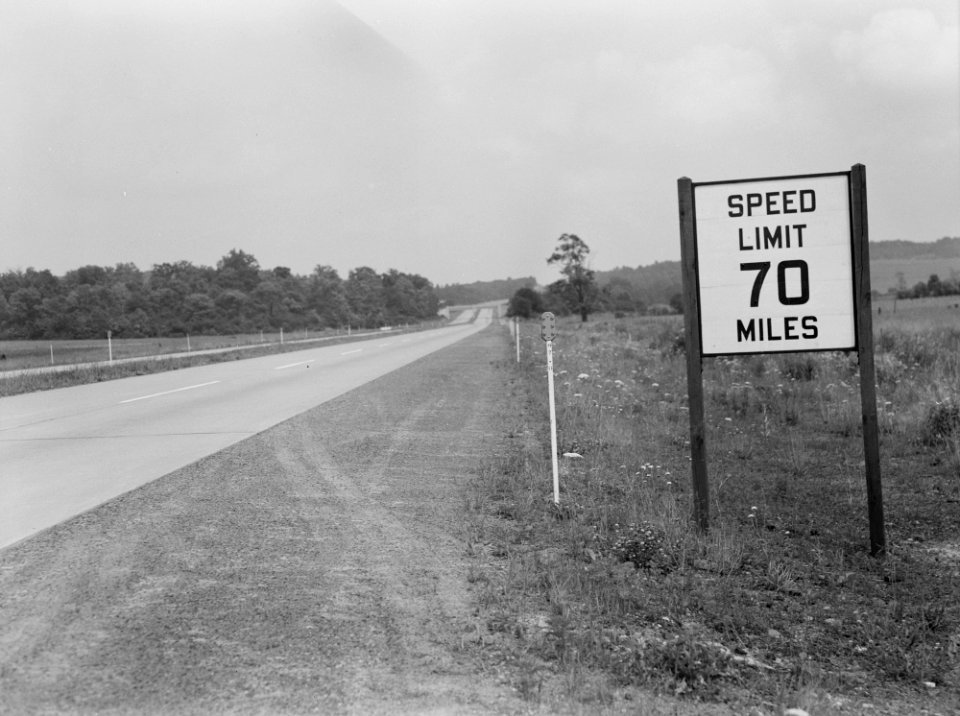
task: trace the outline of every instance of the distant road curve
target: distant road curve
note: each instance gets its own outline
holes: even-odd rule
[[[268,356],[23,395],[0,398],[0,549],[254,434],[486,328],[492,322],[493,308],[482,308],[473,323]]]

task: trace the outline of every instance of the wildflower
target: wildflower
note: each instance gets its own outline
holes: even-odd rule
[[[628,524],[622,528],[619,524],[614,525],[615,540],[611,546],[611,552],[620,562],[632,562],[635,567],[642,569],[650,569],[658,566],[663,572],[668,570],[668,559],[664,546],[664,536],[661,530],[648,523],[643,522]]]

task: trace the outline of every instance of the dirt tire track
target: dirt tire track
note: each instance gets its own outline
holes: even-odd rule
[[[497,450],[503,433],[496,421],[504,406],[492,361],[505,358],[507,345],[498,329],[490,329],[0,553],[0,714],[53,713],[516,713],[527,709],[463,643],[463,634],[475,630],[461,527],[465,485],[481,461]]]

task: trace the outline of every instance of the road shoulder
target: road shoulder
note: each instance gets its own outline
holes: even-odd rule
[[[462,516],[466,486],[503,440],[496,361],[504,359],[508,347],[499,329],[494,327],[0,553],[0,592],[3,596],[0,632],[0,685],[4,712],[151,713],[513,713],[526,708],[469,639],[477,629]]]

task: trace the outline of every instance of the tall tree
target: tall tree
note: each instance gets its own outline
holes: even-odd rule
[[[548,265],[559,264],[563,275],[570,289],[570,294],[575,305],[570,307],[579,314],[583,322],[587,322],[589,313],[593,311],[597,295],[597,289],[593,271],[587,266],[590,249],[584,241],[574,234],[563,234],[559,239],[555,250],[547,260]]]
[[[24,272],[15,272],[4,276],[3,289],[7,293],[8,311],[8,318],[4,333],[10,337],[35,339],[44,337],[47,325],[50,321],[52,315],[48,311],[63,294],[59,280],[48,270],[37,271],[31,267]]]
[[[244,292],[234,289],[228,289],[220,293],[215,299],[215,303],[218,314],[218,331],[225,333],[237,333],[249,330],[255,330],[251,315],[253,308],[251,299]]]
[[[273,321],[278,321],[280,326],[285,326],[295,329],[301,329],[307,327],[309,322],[306,308],[308,283],[306,279],[293,274],[290,268],[279,266],[273,269],[269,274],[262,276],[261,280],[271,281],[280,289],[280,301],[273,317]]]
[[[645,308],[643,301],[637,297],[634,285],[626,278],[615,276],[600,290],[601,301],[605,304],[607,309],[619,314],[642,312]]]
[[[413,285],[416,292],[415,302],[416,306],[416,313],[415,317],[421,319],[432,319],[436,317],[439,309],[439,299],[435,288],[429,280],[418,274],[407,274],[407,277]]]
[[[543,312],[543,303],[541,295],[537,291],[530,287],[522,287],[517,290],[510,299],[507,312],[507,317],[516,317],[528,318],[535,317]]]
[[[229,253],[218,261],[216,271],[216,280],[218,285],[225,289],[234,289],[243,291],[249,294],[256,288],[260,279],[258,262],[254,256],[241,250],[231,249]]]
[[[348,323],[350,316],[350,311],[345,292],[344,282],[333,267],[322,265],[317,265],[310,277],[307,302],[308,307],[316,313],[322,327],[339,327]]]
[[[384,314],[383,287],[381,278],[371,267],[360,267],[350,271],[346,283],[346,295],[352,314],[362,327],[373,328],[384,325]]]
[[[258,310],[261,320],[265,326],[272,328],[280,328],[284,325],[283,304],[284,291],[280,281],[269,275],[261,279],[259,284],[253,291],[250,296]]]
[[[194,335],[203,334],[215,334],[217,330],[217,313],[214,301],[208,294],[200,293],[191,293],[184,298],[182,309],[184,320],[184,327],[187,332]]]
[[[149,291],[149,313],[151,317],[150,331],[157,335],[175,335],[189,332],[192,318],[186,307],[186,297],[193,294],[210,294],[212,287],[211,282],[213,271],[205,267],[198,267],[187,261],[178,262],[157,264],[153,266],[148,283]]]
[[[11,328],[10,335],[14,338],[36,339],[44,336],[43,318],[44,314],[42,310],[44,298],[39,289],[32,287],[26,287],[15,290],[9,300],[9,311]]]

